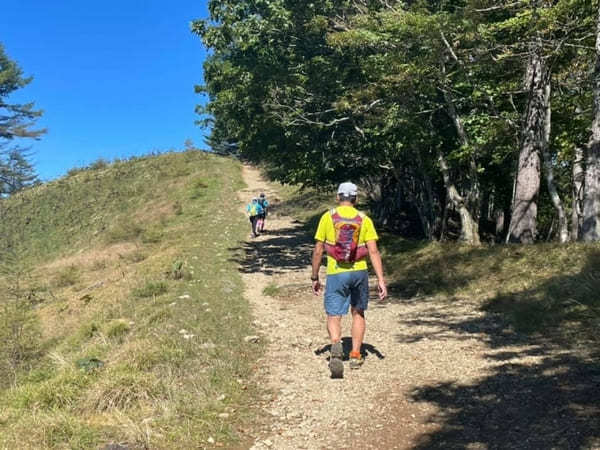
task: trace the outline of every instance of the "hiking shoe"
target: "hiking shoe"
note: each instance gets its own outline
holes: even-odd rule
[[[343,358],[343,348],[341,342],[339,342],[331,345],[329,368],[331,372],[331,378],[343,378],[343,370],[344,370],[342,358]]]
[[[361,352],[351,352],[350,354],[350,358],[349,365],[351,369],[359,369],[362,365],[364,363],[364,359],[360,353]]]

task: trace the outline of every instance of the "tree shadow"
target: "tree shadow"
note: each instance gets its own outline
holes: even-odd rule
[[[427,241],[410,241],[384,235],[380,242],[380,247],[383,252],[385,269],[387,273],[393,281],[389,284],[388,289],[395,297],[408,298],[441,294],[453,295],[481,275],[475,271],[467,271],[455,270],[462,264],[476,264],[483,261],[487,267],[490,261],[500,264],[499,258],[490,258],[498,253],[498,249],[493,247],[466,247],[456,243],[441,243],[433,244]],[[494,266],[489,268],[494,271]]]
[[[253,240],[241,243],[238,247],[228,249],[241,255],[241,260],[236,260],[242,273],[250,273],[261,272],[267,275],[278,274],[292,270],[303,269],[310,264],[313,243],[312,236],[301,222],[296,226],[270,231]]]
[[[597,364],[564,354],[542,358],[542,362],[534,364],[508,362],[494,368],[493,373],[472,385],[464,385],[453,383],[440,383],[415,389],[411,396],[414,401],[432,403],[440,407],[440,412],[428,419],[442,427],[437,431],[423,436],[414,448],[423,449],[483,448],[488,449],[572,449],[595,448],[600,444],[600,369]],[[497,355],[487,356],[496,360]],[[501,355],[500,360],[508,356]]]
[[[600,251],[588,252],[585,264],[579,272],[551,278],[528,289],[500,294],[486,301],[482,309],[487,312],[503,314],[516,330],[529,334],[540,333],[560,344],[576,341],[589,344],[591,339],[597,344],[597,330],[600,323],[600,270]]]
[[[598,340],[588,338],[589,333],[596,334],[600,322],[586,315],[599,301],[597,293],[600,288],[600,252],[591,252],[583,269],[578,273],[555,277],[533,287],[510,295],[510,302],[505,295],[488,300],[482,309],[471,314],[459,304],[432,301],[429,310],[419,312],[419,316],[402,318],[402,323],[411,327],[424,327],[434,331],[400,334],[395,337],[401,342],[416,342],[422,339],[445,341],[481,338],[490,350],[485,356],[491,363],[486,375],[471,383],[446,382],[417,386],[410,395],[412,401],[429,403],[438,406],[438,412],[429,417],[429,422],[438,426],[436,430],[421,436],[414,449],[583,449],[600,448],[600,369]]]

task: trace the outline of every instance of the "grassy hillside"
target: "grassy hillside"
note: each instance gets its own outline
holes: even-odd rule
[[[382,232],[379,246],[382,252],[392,301],[425,301],[433,295],[450,301],[471,302],[473,307],[487,312],[492,320],[502,320],[509,328],[506,333],[517,332],[588,353],[598,353],[600,316],[600,245],[576,243],[569,244],[545,243],[531,246],[515,245],[503,245],[472,247],[450,242],[443,243],[406,240],[400,237]],[[285,201],[278,210],[292,215],[305,223],[307,239],[313,236],[320,214],[335,205],[335,192],[324,193],[311,190],[301,191],[286,186],[282,191]],[[366,210],[364,205],[359,205],[359,209]]]
[[[251,332],[248,307],[242,296],[242,286],[233,249],[246,232],[246,222],[238,207],[235,193],[242,185],[239,163],[200,152],[185,152],[108,164],[100,162],[87,169],[74,171],[69,176],[1,201],[0,224],[1,249],[0,301],[0,448],[95,448],[111,442],[125,442],[132,448],[197,448],[210,439],[217,445],[228,445],[237,439],[235,428],[245,420],[250,393],[248,382],[251,362],[258,351],[242,341]]]

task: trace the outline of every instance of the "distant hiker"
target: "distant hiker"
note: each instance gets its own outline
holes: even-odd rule
[[[327,251],[327,278],[324,297],[324,305],[327,316],[327,327],[331,341],[331,349],[329,366],[332,378],[341,378],[343,374],[343,349],[341,341],[341,317],[347,314],[350,306],[352,315],[352,348],[349,365],[351,369],[358,369],[364,361],[360,351],[365,334],[366,324],[364,313],[368,306],[369,295],[367,262],[365,257],[368,255],[378,280],[379,299],[383,300],[388,295],[384,278],[382,260],[377,245],[378,236],[371,219],[353,207],[357,200],[357,186],[349,181],[339,185],[336,197],[338,206],[322,215],[315,236],[316,241],[312,258],[312,287],[314,295],[319,295],[322,286],[319,280],[319,271],[324,251]]]
[[[258,204],[262,207],[263,211],[259,216],[257,227],[258,231],[262,233],[264,229],[266,218],[268,212],[269,202],[267,201],[265,193],[261,193],[258,199]]]
[[[263,210],[258,201],[258,198],[254,197],[251,201],[247,206],[247,211],[251,225],[252,233],[253,238],[258,236],[257,225],[259,217],[262,213]]]

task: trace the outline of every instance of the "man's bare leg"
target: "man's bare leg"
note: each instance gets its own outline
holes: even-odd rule
[[[354,353],[358,352],[359,354],[364,339],[366,327],[366,321],[364,315],[364,311],[356,309],[353,307],[351,308],[352,318],[352,327],[351,331],[352,337],[352,350]]]
[[[335,316],[327,315],[327,328],[332,344],[336,343],[341,341],[341,322],[342,316]]]

